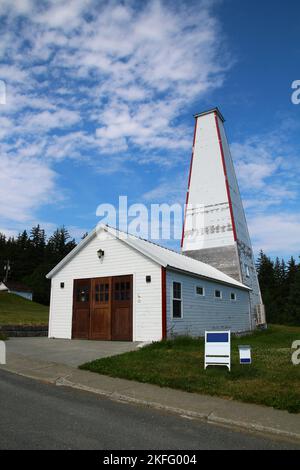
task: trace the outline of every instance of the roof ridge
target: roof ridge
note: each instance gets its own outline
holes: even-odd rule
[[[125,231],[118,229],[120,228],[115,228],[107,224],[108,227],[118,231],[122,233],[124,233],[132,237],[139,239],[139,240],[147,242],[164,249],[179,255],[192,259],[193,258],[188,257],[188,256],[181,253],[180,252],[170,248],[162,245],[151,240],[135,235],[127,231],[126,233]],[[198,261],[197,259],[196,261]]]

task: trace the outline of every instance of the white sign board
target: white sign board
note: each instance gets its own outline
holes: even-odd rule
[[[226,366],[229,370],[231,369],[230,338],[230,330],[226,331],[205,331],[205,351],[204,368],[206,369],[208,365],[213,365]]]
[[[6,364],[6,346],[4,341],[0,341],[0,364]]]

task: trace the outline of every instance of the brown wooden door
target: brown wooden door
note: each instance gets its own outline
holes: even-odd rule
[[[132,275],[112,277],[112,292],[113,296],[112,301],[112,310],[111,315],[112,319],[111,324],[112,340],[132,341],[132,291],[133,287]]]
[[[72,331],[72,337],[79,339],[88,339],[90,330],[90,313],[91,279],[80,279],[74,280],[73,299],[73,308]]]
[[[98,278],[92,279],[91,283],[92,289],[91,302],[90,325],[90,339],[99,340],[111,340],[111,278],[107,277],[108,278]]]

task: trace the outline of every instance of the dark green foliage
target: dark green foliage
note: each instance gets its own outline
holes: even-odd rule
[[[29,236],[26,230],[19,234],[16,238],[12,237],[6,238],[6,235],[0,233],[0,282],[4,277],[4,273],[3,269],[7,259],[10,261],[11,271],[10,269],[8,280],[13,281],[21,282],[25,284],[33,290],[33,300],[48,305],[50,296],[50,281],[45,278],[46,274],[65,256],[76,246],[75,240],[71,238],[68,231],[64,226],[56,230],[51,237],[47,240],[44,229],[37,225],[31,229]]]
[[[263,299],[266,309],[267,322],[300,326],[300,264],[297,264],[293,257],[286,263],[278,258],[274,262],[266,255],[261,251],[256,264],[257,268],[259,281]]]

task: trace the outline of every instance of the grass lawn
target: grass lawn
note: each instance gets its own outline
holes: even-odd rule
[[[48,319],[49,307],[33,302],[11,293],[4,292],[0,292],[0,325],[19,325],[23,324],[30,325],[48,325]]]
[[[232,354],[232,369],[230,373],[225,367],[209,367],[205,372],[204,367],[204,340],[185,337],[157,342],[136,351],[126,353],[121,355],[97,360],[84,364],[80,368],[107,375],[160,385],[187,391],[235,399],[241,401],[261,404],[298,413],[300,409],[300,365],[296,366],[291,363],[291,345],[294,340],[300,340],[300,327],[291,327],[275,325],[271,325],[266,331],[258,331],[251,335],[240,338],[232,338],[231,350]],[[238,344],[250,344],[252,348],[252,365],[239,365]]]

